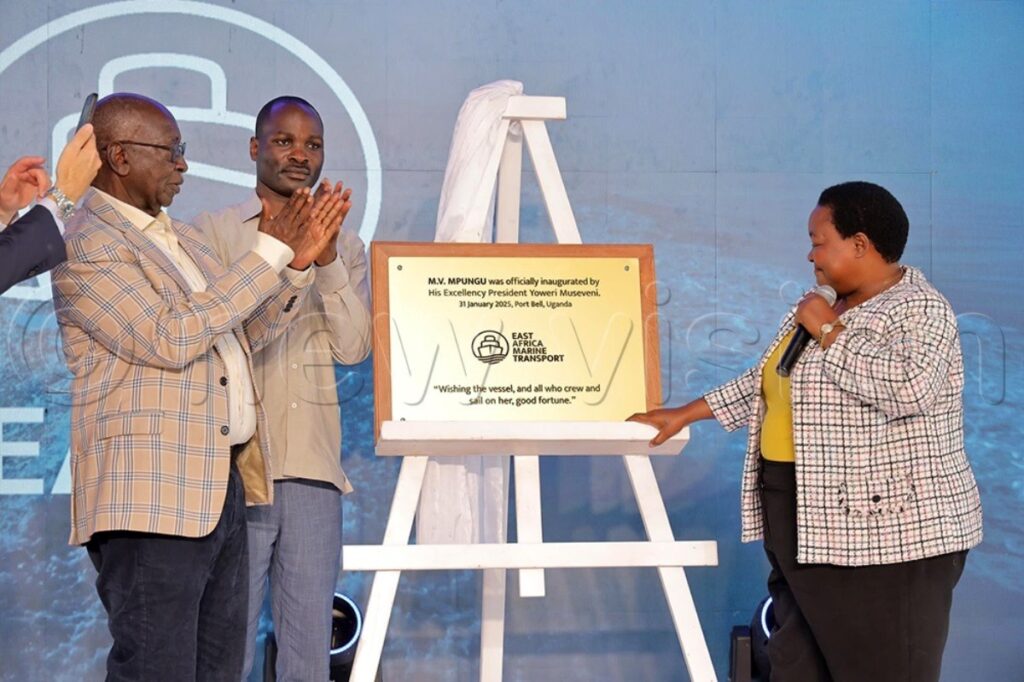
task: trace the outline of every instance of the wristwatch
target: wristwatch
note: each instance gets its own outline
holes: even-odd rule
[[[75,210],[75,204],[56,186],[52,186],[45,194],[52,198],[63,221],[69,221]]]
[[[818,339],[819,346],[824,345],[825,340],[829,334],[837,328],[843,326],[842,322],[837,319],[834,323],[828,322],[824,323],[821,327]]]

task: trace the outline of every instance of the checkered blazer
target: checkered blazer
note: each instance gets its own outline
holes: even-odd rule
[[[99,531],[128,530],[192,537],[208,535],[221,517],[230,465],[229,418],[224,365],[212,343],[219,335],[234,333],[248,357],[279,334],[297,313],[296,299],[305,294],[279,275],[263,258],[251,252],[226,270],[198,231],[186,224],[173,222],[179,242],[210,282],[204,293],[194,293],[171,260],[101,196],[90,190],[81,209],[68,225],[67,261],[53,272],[54,303],[68,366],[72,373],[71,544],[83,544]],[[263,408],[257,403],[258,434],[238,458],[248,503],[268,503],[273,498],[268,444]]]
[[[798,562],[855,566],[903,562],[968,549],[982,540],[982,513],[977,487],[963,446],[963,364],[955,316],[947,300],[915,268],[907,267],[901,282],[840,316],[846,327],[825,351],[812,342],[801,356],[791,375],[797,497]],[[760,387],[767,358],[794,326],[794,309],[784,319],[780,329],[756,366],[704,396],[718,421],[729,431],[748,425],[749,430],[742,485],[742,534],[744,542],[760,539],[764,526],[759,488],[761,420],[765,411]]]

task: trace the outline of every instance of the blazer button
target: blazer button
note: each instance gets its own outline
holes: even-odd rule
[[[881,496],[876,494],[877,495],[872,496],[871,501],[874,503],[878,503],[882,500]]]
[[[220,428],[220,430],[221,434],[225,436],[229,435],[229,426],[225,425]]]
[[[219,382],[221,386],[226,386],[228,382],[228,381],[227,377],[223,376],[219,378]]]

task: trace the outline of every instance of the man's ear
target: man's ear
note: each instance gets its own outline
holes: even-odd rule
[[[250,147],[249,151],[251,160],[256,162],[257,158],[259,149],[259,142],[258,137],[252,136],[250,139]]]
[[[125,153],[125,147],[119,143],[115,142],[106,146],[102,153],[102,160],[106,166],[110,168],[113,173],[120,177],[124,177],[128,175],[130,171],[130,164]]]

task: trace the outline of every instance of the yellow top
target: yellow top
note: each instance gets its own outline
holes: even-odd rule
[[[766,409],[761,427],[760,444],[762,456],[767,460],[783,462],[795,462],[795,457],[793,440],[792,409],[790,386],[790,379],[779,376],[776,370],[777,365],[794,334],[792,331],[778,345],[769,357],[762,371],[762,395]]]

